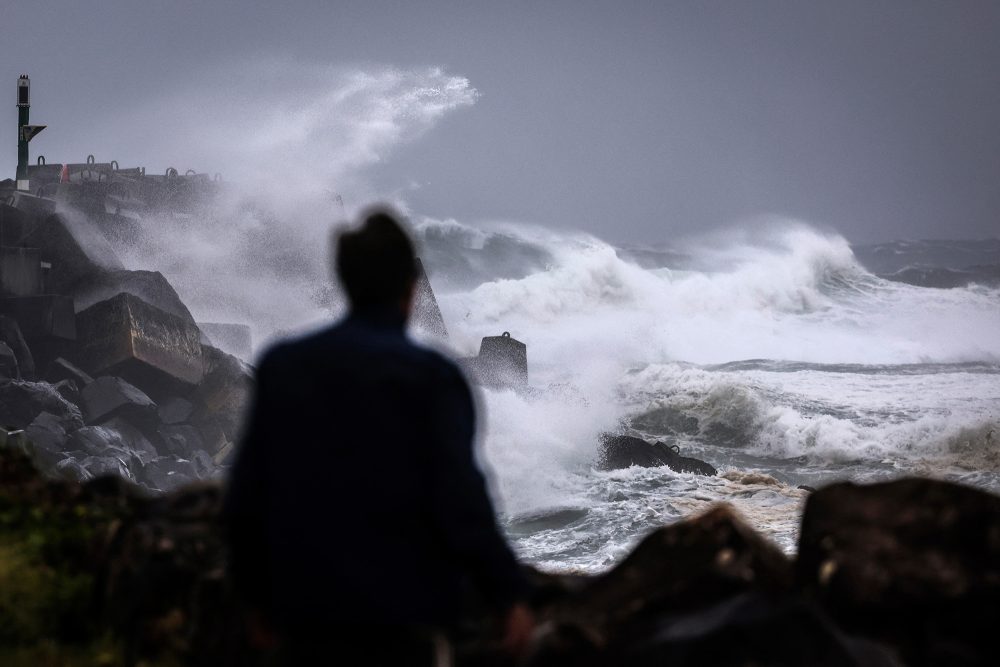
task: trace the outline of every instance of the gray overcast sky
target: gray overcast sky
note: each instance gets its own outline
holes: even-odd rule
[[[6,140],[0,144],[1,175],[12,178],[16,159],[14,81],[20,72],[33,79],[33,121],[52,126],[32,143],[32,154],[45,153],[54,161],[83,159],[62,149],[90,145],[88,135],[102,118],[173,91],[184,104],[185,79],[210,77],[215,66],[267,55],[304,63],[405,68],[441,67],[449,75],[465,77],[480,94],[475,103],[448,113],[417,141],[403,142],[368,170],[374,191],[390,192],[418,183],[405,197],[417,213],[462,220],[511,219],[584,229],[616,242],[660,242],[760,215],[783,214],[835,228],[856,242],[899,238],[978,238],[1000,235],[1000,2],[978,2],[770,2],[394,2],[62,2],[7,0],[0,7],[0,79],[9,90]],[[125,150],[145,164],[161,167],[163,160],[135,145]],[[170,124],[147,129],[161,141],[169,141]],[[204,118],[205,133],[226,118]]]

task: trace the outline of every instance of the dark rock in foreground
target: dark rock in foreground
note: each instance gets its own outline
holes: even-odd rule
[[[650,443],[636,437],[621,435],[617,436],[605,435],[600,444],[598,459],[598,468],[605,470],[627,468],[634,465],[645,467],[669,466],[674,471],[692,473],[714,477],[718,472],[713,466],[696,458],[681,456],[678,448],[659,442]]]
[[[926,479],[902,479],[896,481],[864,486],[841,482],[821,489],[810,495],[803,517],[797,571],[800,586],[832,613],[841,625],[905,647],[904,657],[911,664],[997,664],[995,633],[1000,625],[1000,497],[968,487]]]

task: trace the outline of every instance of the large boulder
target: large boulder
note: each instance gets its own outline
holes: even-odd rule
[[[643,467],[652,467],[667,466],[674,471],[692,473],[708,476],[717,475],[717,470],[708,463],[695,458],[680,455],[679,448],[658,441],[653,443],[635,437],[624,435],[613,436],[606,433],[601,439],[598,456],[598,469],[609,470],[625,468],[635,465]]]
[[[77,324],[79,337],[78,356],[82,367],[92,374],[118,375],[155,395],[174,393],[180,388],[189,387],[200,382],[204,374],[200,333],[193,321],[177,316],[153,306],[132,294],[124,292],[93,305],[77,314]]]
[[[778,601],[792,595],[793,565],[780,549],[747,526],[729,506],[718,506],[699,516],[665,527],[648,535],[618,567],[553,600],[543,612],[550,629],[540,648],[544,659],[537,664],[580,665],[625,665],[666,664],[664,656],[677,655],[682,632],[692,633],[696,622],[706,626],[710,620],[699,617],[716,615],[737,596],[761,594]],[[779,615],[782,609],[768,609],[767,614]],[[695,662],[670,662],[669,664],[716,664]],[[782,641],[776,629],[771,641]]]
[[[810,495],[803,516],[797,568],[798,583],[814,599],[820,602],[843,627],[899,646],[908,664],[996,664],[995,632],[1000,619],[1000,497],[968,487],[935,480],[912,478],[870,485],[840,483],[828,486]]]

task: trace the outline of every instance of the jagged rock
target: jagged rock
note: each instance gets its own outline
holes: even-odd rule
[[[168,454],[182,458],[191,458],[195,452],[204,453],[205,444],[198,430],[189,425],[163,425],[158,430],[165,447],[164,454]]]
[[[54,389],[64,398],[71,403],[79,406],[81,402],[80,392],[76,384],[73,380],[62,380],[53,384]]]
[[[148,438],[144,432],[123,416],[114,416],[102,424],[118,433],[127,449],[134,457],[144,464],[162,454],[161,449]],[[154,424],[149,424],[147,428],[149,433],[156,435],[153,430]]]
[[[204,379],[191,396],[195,409],[190,422],[199,428],[204,439],[209,453],[214,454],[228,442],[237,441],[248,404],[252,381],[251,369],[240,360],[215,348],[204,346],[203,358],[207,361]]]
[[[64,380],[71,380],[76,383],[78,389],[85,387],[94,380],[91,376],[70,362],[63,358],[55,358],[48,366],[44,378],[47,382],[54,383]]]
[[[115,476],[133,483],[136,481],[124,458],[116,456],[88,456],[78,461],[80,465],[92,478],[97,478],[107,476]]]
[[[713,466],[696,458],[680,456],[678,448],[659,442],[649,443],[639,438],[623,435],[616,436],[606,435],[601,439],[598,461],[598,468],[605,470],[625,468],[635,465],[643,467],[656,467],[665,465],[678,472],[687,472],[710,476],[716,475],[717,471]]]
[[[0,340],[0,379],[20,379],[20,375],[17,359],[13,350],[5,343]]]
[[[61,418],[49,412],[42,412],[25,428],[25,436],[33,446],[36,459],[42,463],[45,469],[50,469],[65,456],[64,452],[66,448],[67,434]]]
[[[119,415],[125,416],[139,424],[154,424],[157,420],[157,406],[146,394],[120,377],[101,376],[83,388],[81,395],[84,411],[88,424],[96,424]]]
[[[19,381],[12,381],[0,386],[0,425],[22,429],[26,427],[43,411],[57,416],[65,429],[69,431],[84,425],[80,409],[61,396],[52,385],[46,383]]]
[[[582,588],[558,596],[546,609],[545,616],[552,629],[540,648],[544,661],[537,664],[576,665],[626,665],[667,664],[655,658],[669,643],[664,637],[656,642],[657,632],[667,628],[678,629],[677,623],[741,595],[760,593],[776,598],[792,594],[793,573],[792,564],[780,549],[752,530],[726,505],[713,508],[701,515],[660,529],[647,536],[620,565],[606,574],[584,582]]]
[[[863,486],[850,483],[831,484],[809,495],[803,516],[797,570],[800,585],[826,608],[844,628],[899,646],[908,664],[994,664],[996,660],[995,634],[1000,611],[1000,497],[975,489],[941,481],[913,478]]]
[[[167,424],[179,424],[187,422],[191,416],[194,408],[193,404],[188,400],[178,397],[170,397],[158,403],[158,414],[162,423]]]
[[[36,369],[33,356],[25,340],[19,325],[16,320],[0,314],[0,340],[8,345],[14,352],[22,378],[28,380],[35,380]]]
[[[91,480],[94,476],[75,458],[71,456],[63,459],[55,465],[54,472],[56,476],[66,480],[81,483]]]
[[[158,453],[155,447],[136,429],[120,418],[112,418],[103,425],[82,427],[71,434],[67,447],[71,450],[94,456],[111,456],[123,458],[130,467],[139,466],[157,457]]]
[[[200,382],[204,374],[200,333],[194,322],[174,315],[155,307],[128,293],[123,293],[93,305],[77,314],[79,339],[78,352],[81,365],[89,372],[96,374],[118,375],[155,394],[170,394]]]
[[[147,486],[159,491],[169,491],[198,480],[198,476],[194,466],[189,460],[171,456],[164,456],[152,460],[144,465],[139,473],[139,479]]]

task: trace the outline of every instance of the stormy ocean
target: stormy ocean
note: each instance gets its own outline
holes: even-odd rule
[[[528,346],[529,389],[482,392],[481,453],[505,527],[523,559],[552,570],[600,571],[614,565],[646,532],[722,501],[733,503],[755,527],[792,551],[806,490],[834,480],[877,480],[912,474],[933,475],[1000,492],[1000,289],[995,281],[948,289],[915,286],[884,277],[914,267],[1000,267],[1000,242],[906,243],[857,249],[842,236],[808,222],[760,218],[705,235],[677,239],[665,220],[662,245],[618,246],[586,233],[535,224],[472,222],[425,217],[406,204],[420,184],[392,190],[372,177],[372,167],[454,111],[473,105],[479,94],[467,79],[433,69],[354,72],[277,64],[256,68],[247,80],[300,85],[311,102],[292,135],[257,86],[236,86],[221,94],[206,80],[189,82],[212,109],[226,109],[230,130],[185,148],[181,159],[231,165],[235,184],[199,214],[150,217],[112,244],[128,268],[161,270],[199,321],[249,323],[258,353],[273,339],[320,325],[342,312],[342,300],[330,284],[327,239],[331,225],[353,217],[364,201],[393,201],[409,216],[450,337],[445,341],[414,334],[459,356],[475,356],[481,338],[507,332]],[[683,454],[703,459],[720,470],[718,478],[699,477],[656,467],[602,472],[594,468],[603,433],[628,433],[677,445]],[[173,140],[138,135],[127,118],[117,118],[114,135],[123,155],[131,141],[153,155],[179,156]],[[165,137],[201,135],[175,107],[187,94],[168,97],[151,113],[175,130]]]
[[[616,248],[592,236],[519,225],[473,226],[424,219],[417,227],[455,351],[472,355],[480,337],[508,331],[529,346],[530,390],[485,390],[482,454],[503,512],[503,522],[521,557],[548,570],[600,571],[617,563],[646,532],[719,502],[732,503],[759,530],[790,552],[794,548],[805,489],[836,480],[875,481],[911,474],[930,475],[1000,492],[1000,288],[976,285],[951,289],[919,287],[883,279],[864,268],[845,239],[798,223],[774,220],[748,231],[723,233],[682,249]],[[595,465],[601,433],[627,433],[678,445],[682,453],[708,461],[720,470],[717,478],[678,473],[664,467],[598,471]],[[902,267],[925,246],[901,244],[883,250]]]

